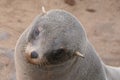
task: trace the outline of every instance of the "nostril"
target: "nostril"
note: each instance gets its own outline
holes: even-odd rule
[[[32,51],[31,54],[31,58],[38,58],[38,53],[34,51]]]

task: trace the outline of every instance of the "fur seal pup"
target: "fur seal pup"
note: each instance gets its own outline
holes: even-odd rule
[[[104,64],[97,54],[94,48],[87,39],[86,34],[84,29],[78,20],[71,14],[65,11],[61,10],[52,10],[47,12],[43,15],[37,16],[37,17],[33,22],[30,27],[27,28],[23,33],[19,39],[16,45],[15,54],[15,60],[17,80],[120,80],[120,76],[118,76],[117,72],[119,72],[118,70],[114,71],[114,70],[107,67]]]

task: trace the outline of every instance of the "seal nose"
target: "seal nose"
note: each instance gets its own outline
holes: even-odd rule
[[[31,58],[38,58],[38,53],[36,51],[32,51],[31,54]]]

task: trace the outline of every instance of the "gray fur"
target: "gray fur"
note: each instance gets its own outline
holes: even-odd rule
[[[37,17],[28,29],[22,34],[17,43],[15,53],[15,60],[17,80],[119,80],[120,78],[117,78],[120,76],[116,76],[115,79],[113,79],[111,78],[113,73],[113,78],[114,78],[114,75],[116,72],[110,68],[109,69],[104,65],[102,61],[97,54],[95,50],[88,40],[85,33],[84,29],[78,20],[71,14],[65,11],[59,10],[51,10],[45,14]],[[75,56],[71,59],[68,60],[61,64],[56,65],[44,66],[39,66],[39,60],[41,60],[46,52],[50,52],[48,51],[59,49],[60,47],[64,47],[69,50],[74,51],[72,52],[78,51],[85,56],[83,57],[85,58],[78,57],[80,56]],[[25,56],[23,55],[29,55],[28,53],[32,51],[33,50],[34,50],[39,54],[39,58],[35,60],[30,60],[34,62],[32,63],[28,62]],[[39,27],[40,33],[39,35],[33,35],[35,29],[38,29]],[[73,54],[75,53],[71,53],[69,54]],[[26,53],[24,52],[29,51]],[[27,47],[28,49],[28,50],[26,49]],[[28,45],[31,44],[33,45]],[[37,64],[32,64],[35,63]]]

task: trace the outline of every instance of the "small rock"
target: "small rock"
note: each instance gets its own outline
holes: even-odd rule
[[[9,38],[10,36],[10,34],[6,32],[0,32],[0,40],[5,40]]]
[[[3,55],[9,58],[13,59],[14,58],[13,54],[14,56],[14,49],[9,49],[0,47],[0,55]]]

